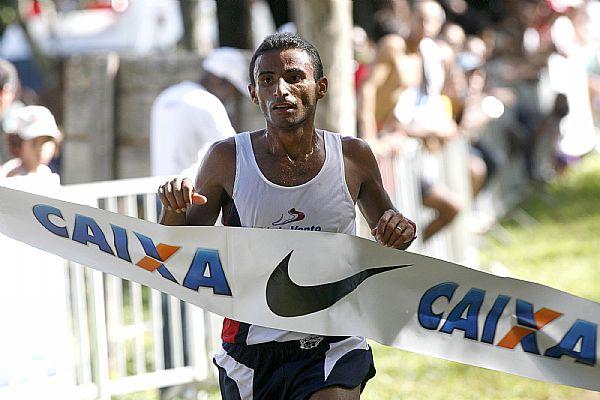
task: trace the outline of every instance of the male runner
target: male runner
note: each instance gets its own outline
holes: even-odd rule
[[[266,129],[243,133],[216,143],[209,151],[198,173],[195,186],[187,179],[175,179],[160,186],[158,192],[165,209],[160,223],[167,225],[213,225],[222,209],[224,225],[278,229],[303,229],[355,234],[355,202],[359,207],[378,241],[385,246],[405,249],[415,237],[415,225],[395,209],[383,187],[375,158],[365,141],[317,129],[314,124],[317,103],[327,92],[328,84],[318,52],[311,44],[295,34],[279,33],[267,37],[255,52],[251,62],[249,91],[253,102],[259,106],[265,118]],[[223,351],[213,359],[219,369],[221,393],[224,399],[358,399],[365,384],[375,374],[371,350],[363,337],[326,337],[267,328],[226,319],[222,331]]]

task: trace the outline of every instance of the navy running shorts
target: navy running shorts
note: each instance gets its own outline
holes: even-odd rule
[[[304,400],[316,391],[328,387],[337,386],[350,389],[360,386],[362,391],[367,383],[375,374],[372,352],[365,339],[360,337],[332,337],[312,336],[307,339],[283,342],[271,342],[251,345],[224,343],[222,351],[214,357],[214,362],[219,370],[219,380],[222,398],[226,400],[257,400],[261,399],[278,400]]]

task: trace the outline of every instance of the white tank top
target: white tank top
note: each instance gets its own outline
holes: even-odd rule
[[[303,184],[289,187],[276,184],[268,180],[260,171],[254,155],[249,131],[235,136],[236,148],[236,172],[233,190],[233,198],[243,227],[278,229],[297,229],[355,234],[355,207],[347,187],[340,135],[324,131],[325,153],[325,160],[321,169],[314,178]]]
[[[268,180],[259,169],[254,153],[249,132],[241,133],[235,136],[236,150],[236,172],[233,190],[233,202],[239,216],[239,224],[244,227],[319,231],[355,234],[355,207],[346,183],[341,138],[339,134],[323,131],[325,146],[325,162],[316,176],[306,183],[289,187],[276,184]],[[301,339],[311,335],[262,327],[249,324],[243,335],[237,335],[236,343],[245,336],[245,343],[249,345],[271,341],[284,341]]]

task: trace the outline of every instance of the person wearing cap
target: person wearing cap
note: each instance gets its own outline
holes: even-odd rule
[[[246,59],[241,50],[225,47],[212,50],[203,61],[204,74],[199,83],[188,81],[181,82],[169,87],[159,94],[152,107],[151,116],[151,175],[167,175],[180,174],[185,170],[197,170],[193,165],[198,165],[207,149],[213,142],[233,136],[235,132],[223,104],[235,98],[239,92],[247,96]]]
[[[156,97],[151,110],[151,136],[150,140],[151,160],[151,172],[152,176],[173,175],[194,176],[205,154],[212,143],[234,136],[236,132],[232,126],[224,104],[235,99],[239,92],[247,97],[247,68],[248,62],[241,50],[225,47],[212,50],[203,60],[202,67],[204,73],[199,82],[183,81],[167,88]],[[167,303],[163,298],[162,307],[164,320],[168,320],[168,310]],[[165,348],[168,349],[169,329],[164,325]],[[165,366],[171,366],[170,352],[165,350]],[[187,310],[182,305],[181,312],[183,319]]]
[[[22,176],[32,174],[52,174],[48,165],[55,153],[57,145],[61,135],[54,118],[50,111],[42,106],[27,106],[14,111],[4,120],[3,125],[7,141],[12,144],[12,151],[15,157],[0,166],[0,178],[7,177]]]

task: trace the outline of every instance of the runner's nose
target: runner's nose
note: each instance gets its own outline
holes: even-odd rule
[[[284,78],[279,78],[276,87],[275,85],[276,91],[275,95],[278,97],[284,97],[288,95],[289,95],[288,86],[287,88],[287,83]]]

